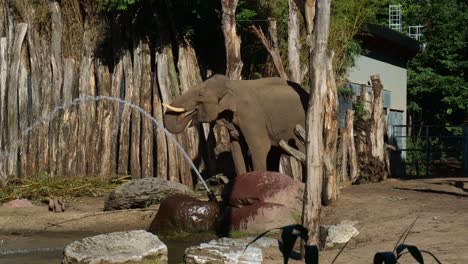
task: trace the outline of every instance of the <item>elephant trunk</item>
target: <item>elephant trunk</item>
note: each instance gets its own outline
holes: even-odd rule
[[[182,113],[172,112],[168,112],[164,114],[164,122],[166,129],[170,131],[171,133],[176,134],[182,133],[188,125],[189,121],[190,122],[191,118],[190,116],[186,116]]]

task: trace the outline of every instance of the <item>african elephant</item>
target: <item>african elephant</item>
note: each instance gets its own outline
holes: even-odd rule
[[[278,146],[279,141],[283,139],[304,152],[304,147],[294,134],[294,127],[299,124],[305,127],[305,117],[308,95],[299,85],[280,78],[268,78],[253,80],[231,80],[222,75],[215,75],[199,85],[179,96],[169,105],[165,105],[166,110],[164,116],[165,127],[172,133],[181,133],[187,126],[201,122],[205,123],[215,121],[222,121],[231,131],[231,151],[237,175],[246,172],[246,167],[238,136],[244,137],[251,155],[253,169],[257,171],[267,171],[267,156],[272,146]]]

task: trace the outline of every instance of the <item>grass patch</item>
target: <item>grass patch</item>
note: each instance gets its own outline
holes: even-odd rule
[[[20,179],[10,179],[5,187],[0,188],[0,203],[5,202],[19,198],[24,198],[35,201],[41,201],[49,197],[54,197],[61,196],[65,198],[80,197],[96,197],[103,196],[119,185],[109,178],[97,177],[54,177],[46,175],[40,175],[35,177]]]

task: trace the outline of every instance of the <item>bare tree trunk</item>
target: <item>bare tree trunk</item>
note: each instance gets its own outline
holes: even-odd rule
[[[322,199],[323,204],[328,205],[337,200],[339,190],[337,183],[336,156],[336,149],[338,134],[338,98],[336,85],[332,66],[333,52],[329,52],[326,63],[327,79],[327,100],[325,104],[324,131],[324,151],[323,155],[324,171],[324,181]]]
[[[24,23],[18,23],[15,28],[15,37],[13,42],[8,80],[8,84],[5,96],[6,96],[7,112],[6,118],[7,130],[7,136],[6,138],[8,143],[7,148],[8,155],[7,176],[17,176],[19,168],[18,160],[19,150],[18,142],[19,140],[19,124],[18,101],[18,83],[20,72],[21,52],[28,25]]]
[[[355,147],[354,134],[353,126],[354,124],[354,111],[349,109],[346,113],[346,121],[345,134],[347,146],[347,153],[349,161],[349,179],[353,182],[354,182],[359,174],[359,169],[357,159],[357,155]]]
[[[137,111],[133,109],[131,117],[131,132],[130,155],[130,171],[133,178],[141,178],[141,158],[140,154],[141,138],[141,114]],[[132,104],[139,106],[141,106],[141,99],[140,92],[142,81],[142,55],[143,41],[135,38],[133,44],[133,81]]]
[[[119,143],[119,149],[118,174],[128,175],[130,173],[129,169],[130,141],[130,137],[131,117],[132,111],[130,107],[124,106],[122,111],[121,118],[120,134]],[[122,59],[123,60],[124,80],[125,84],[124,93],[121,98],[130,103],[133,96],[134,85],[133,84],[133,69],[132,65],[130,52],[126,52]]]
[[[323,175],[322,170],[323,163],[322,156],[324,148],[323,128],[324,120],[324,108],[327,98],[327,46],[329,30],[330,8],[330,0],[305,0],[305,12],[308,42],[309,46],[311,95],[309,101],[306,123],[307,136],[306,145],[306,156],[307,176],[304,195],[302,222],[304,227],[308,228],[309,236],[308,245],[318,245],[319,241],[319,223],[321,203],[322,179]]]
[[[290,80],[297,83],[301,84],[303,79],[300,61],[300,53],[301,49],[299,17],[298,16],[299,8],[294,0],[288,0],[289,9],[288,14],[288,58],[290,75]]]
[[[221,20],[223,33],[225,38],[226,58],[227,67],[226,68],[226,74],[230,79],[235,80],[240,80],[242,71],[243,63],[241,59],[240,49],[241,41],[239,37],[236,32],[236,8],[239,0],[221,0],[222,14]]]
[[[63,80],[62,57],[62,34],[63,26],[62,15],[59,3],[55,1],[49,3],[49,9],[51,13],[51,25],[52,29],[51,34],[50,47],[51,51],[50,58],[52,70],[52,88],[51,109],[61,104],[61,92]],[[59,153],[60,117],[54,117],[50,123],[50,130],[49,134],[50,138],[50,174],[55,175],[58,173]]]
[[[147,118],[142,118],[141,148],[141,169],[142,177],[154,177],[153,162],[153,142],[154,137],[153,132],[153,126],[152,121]],[[141,106],[146,112],[151,113],[152,107],[151,97],[152,93],[151,88],[151,53],[149,45],[150,44],[145,41],[142,46],[142,68],[141,73],[142,77],[141,94]]]
[[[251,29],[257,36],[262,42],[265,47],[268,51],[272,59],[276,69],[281,78],[288,79],[287,75],[284,68],[279,50],[277,36],[277,31],[276,20],[272,18],[269,18],[269,39],[265,36],[261,28],[255,26],[251,26]]]
[[[19,125],[18,136],[21,140],[20,149],[20,168],[18,176],[24,177],[30,174],[28,172],[29,146],[29,134],[22,134],[26,129],[29,125],[28,110],[28,85],[27,81],[28,71],[29,65],[27,55],[27,49],[26,45],[23,45],[21,51],[21,56],[19,68],[18,83],[18,99],[19,121]]]
[[[383,97],[382,90],[383,92],[383,87],[381,83],[379,74],[371,76],[373,94],[373,98],[374,96],[372,111],[371,124],[369,134],[370,141],[371,147],[371,155],[376,158],[380,161],[384,161],[384,131],[383,108]]]
[[[4,114],[6,111],[6,102],[5,98],[6,92],[6,88],[7,68],[8,70],[7,62],[8,64],[7,55],[7,38],[3,36],[0,40],[0,186],[6,184],[6,166],[4,153],[6,150],[5,146],[6,142],[4,139],[4,134],[6,130],[5,116]]]

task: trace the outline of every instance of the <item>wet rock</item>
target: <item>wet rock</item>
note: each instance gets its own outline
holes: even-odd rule
[[[62,264],[110,264],[117,263],[121,264],[147,263],[167,263],[167,248],[165,244],[161,242],[157,236],[143,230],[136,230],[132,231],[118,232],[89,237],[74,242],[65,247],[64,256],[62,260]]]
[[[304,184],[278,172],[249,172],[236,177],[232,184],[227,186],[223,192],[223,199],[230,207],[223,214],[221,227],[230,230],[237,230],[249,233],[258,233],[272,228],[276,228],[297,223],[301,214]]]
[[[320,227],[320,236],[321,244],[327,247],[332,247],[336,244],[342,244],[346,243],[351,239],[359,234],[359,232],[354,226],[352,222],[346,222],[346,221],[336,225],[324,225]]]
[[[27,199],[17,199],[13,200],[3,204],[4,207],[13,208],[27,208],[36,207]]]
[[[221,195],[225,185],[229,183],[229,178],[223,175],[219,174],[212,177],[206,180],[205,181],[211,191],[216,195]],[[202,183],[200,181],[195,185],[195,189],[199,194],[200,192],[200,196],[205,196],[206,198],[206,190]]]
[[[174,195],[167,198],[161,202],[159,209],[151,225],[149,230],[154,233],[160,235],[172,235],[178,233],[195,233],[216,231],[217,221],[219,213],[219,209],[216,203],[208,201],[203,201],[184,195]]]
[[[260,264],[263,260],[262,250],[254,246],[250,246],[246,249],[241,246],[226,245],[214,243],[203,243],[198,246],[191,247],[186,249],[184,257],[184,262],[187,264],[198,264],[211,263],[222,264],[227,263]]]
[[[209,244],[219,244],[233,246],[245,247],[248,244],[256,238],[254,237],[236,238],[222,237],[222,238],[215,240],[210,241]],[[250,245],[256,247],[261,248],[265,248],[278,247],[278,240],[274,239],[270,237],[262,237]]]
[[[273,228],[281,227],[293,224],[297,222],[291,209],[278,204],[266,203],[257,203],[252,205],[236,208],[234,207],[226,209],[223,214],[220,226],[229,230],[236,230],[252,234],[260,233]]]
[[[228,201],[229,205],[235,207],[241,207],[261,202],[273,204],[278,204],[301,213],[302,207],[304,184],[293,179],[283,174],[276,172],[248,172],[236,177],[232,184],[225,188],[223,195],[223,200]]]
[[[157,203],[169,196],[176,194],[182,194],[191,196],[195,196],[194,192],[191,189],[184,185],[179,183],[168,181],[159,177],[155,178],[149,178],[137,179],[124,183],[111,192],[105,202],[104,211],[137,208],[144,208]]]

